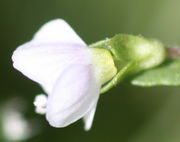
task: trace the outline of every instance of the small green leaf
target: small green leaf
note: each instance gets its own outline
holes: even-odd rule
[[[131,80],[131,82],[133,85],[142,86],[146,86],[148,87],[160,85],[173,86],[175,86],[180,85],[180,60],[174,59],[170,59],[172,60],[167,60],[166,62],[159,66],[155,68],[145,71],[141,73]]]

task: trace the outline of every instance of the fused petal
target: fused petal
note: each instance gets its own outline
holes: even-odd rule
[[[82,64],[86,62],[87,62],[88,59],[86,54],[85,51],[87,47],[83,40],[77,35],[74,31],[65,21],[61,19],[56,19],[58,20],[53,20],[44,25],[35,35],[33,39],[29,42],[17,48],[13,54],[12,58],[14,67],[20,71],[26,76],[42,85],[45,90],[49,93],[50,93],[55,81],[61,72],[62,71],[70,64],[74,63],[78,63]]]
[[[51,125],[55,127],[64,127],[76,121],[81,118],[88,112],[93,109],[96,104],[99,97],[100,85],[100,84],[96,79],[94,75],[93,68],[92,70],[91,65],[71,65],[60,75],[53,89],[53,91],[49,96],[47,104],[47,108],[46,117],[50,124]]]
[[[90,61],[88,53],[87,48],[83,48],[79,47],[75,48],[73,46],[69,45],[59,44],[41,45],[30,42],[17,48],[13,54],[12,59],[14,63],[13,64],[14,67],[25,75],[29,78],[37,82],[42,85],[47,92],[48,93],[50,93],[55,82],[58,77],[65,68],[71,64],[86,64]]]
[[[33,40],[38,42],[47,43],[65,43],[69,43],[76,44],[82,46],[86,46],[85,42],[79,37],[66,21],[65,21],[61,19],[57,19],[49,22],[42,26],[38,32],[35,35]]]

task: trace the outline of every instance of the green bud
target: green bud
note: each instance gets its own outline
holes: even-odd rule
[[[120,34],[121,35],[117,35],[114,37],[109,41],[110,49],[114,56],[116,63],[120,68],[130,62],[134,62],[135,64],[133,70],[133,72],[139,71],[157,66],[158,65],[164,61],[166,54],[164,47],[159,41],[152,39],[147,39],[141,36],[137,36]]]
[[[110,39],[107,39],[94,44],[90,45],[90,47],[99,48],[103,48],[108,50],[111,52],[115,65],[117,69],[117,74],[106,84],[104,86],[101,91],[103,93],[105,92],[117,84],[125,77],[144,70],[152,68],[162,63],[165,59],[166,55],[166,51],[162,43],[154,39],[148,39],[141,36],[136,36],[124,34],[119,34]]]

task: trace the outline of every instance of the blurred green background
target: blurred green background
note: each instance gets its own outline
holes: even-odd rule
[[[39,28],[43,24],[50,20],[57,18],[64,18],[88,44],[101,40],[107,37],[111,37],[117,33],[141,34],[147,37],[151,37],[156,38],[167,44],[180,45],[180,0],[0,0],[0,86],[1,104],[10,99],[18,96],[25,99],[27,109],[25,116],[27,119],[36,118],[39,122],[37,126],[40,131],[34,136],[26,140],[28,142],[90,142],[115,142],[119,141],[126,142],[180,142],[180,87],[162,87],[144,88],[132,86],[127,82],[121,84],[104,95],[102,95],[99,101],[92,129],[88,132],[83,131],[83,124],[81,120],[63,129],[57,129],[49,126],[44,117],[34,113],[34,108],[32,103],[35,95],[42,92],[41,88],[35,83],[25,77],[17,71],[13,69],[11,59],[12,53],[17,46],[31,39],[33,35]],[[5,142],[2,137],[1,142]]]

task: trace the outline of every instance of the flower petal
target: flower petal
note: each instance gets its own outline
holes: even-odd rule
[[[50,93],[55,82],[58,77],[63,70],[68,66],[73,63],[73,64],[77,63],[78,64],[86,64],[90,61],[89,55],[89,51],[88,53],[87,48],[83,48],[79,47],[75,48],[74,47],[73,45],[55,44],[49,44],[43,45],[31,42],[21,46],[14,51],[12,58],[13,62],[13,66],[18,70],[31,79],[37,82],[42,85],[47,92],[48,93]]]
[[[70,26],[70,25],[63,20],[61,19],[57,19],[49,22],[42,26],[40,29],[35,35],[33,40],[36,41],[44,43],[58,43],[56,42],[65,43],[71,43],[83,46],[86,46],[85,42],[80,38]]]
[[[83,118],[85,124],[84,129],[87,131],[91,129],[94,117],[96,109],[96,104]]]
[[[49,96],[47,104],[47,110],[46,117],[50,124],[51,125],[55,127],[64,127],[76,121],[81,118],[94,107],[97,102],[98,98],[99,98],[100,84],[96,79],[94,75],[93,68],[92,70],[91,65],[71,65],[62,73],[57,81],[52,93]]]
[[[14,63],[14,67],[20,71],[26,76],[42,85],[45,90],[49,93],[50,93],[53,85],[59,75],[66,67],[67,66],[73,62],[73,63],[78,62],[82,63],[87,61],[87,58],[85,59],[86,56],[82,50],[87,49],[83,47],[87,47],[85,43],[84,42],[64,20],[60,19],[56,19],[49,22],[40,28],[40,29],[35,35],[32,41],[29,42],[17,48],[13,54],[12,59]],[[81,50],[82,47],[83,49]]]

